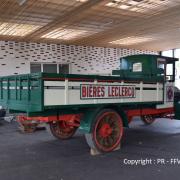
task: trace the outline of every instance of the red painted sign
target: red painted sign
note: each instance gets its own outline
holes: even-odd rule
[[[134,98],[135,96],[135,86],[131,86],[115,85],[103,85],[85,84],[81,84],[81,89],[80,98],[83,99],[105,99],[122,98]]]

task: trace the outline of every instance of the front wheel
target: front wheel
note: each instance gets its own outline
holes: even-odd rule
[[[148,125],[152,124],[155,120],[155,116],[154,118],[153,115],[145,115],[141,117],[141,118],[144,123],[144,124]]]
[[[121,118],[119,114],[115,111],[111,109],[105,109],[101,111],[96,115],[93,125],[92,123],[92,133],[90,134],[86,134],[86,139],[89,146],[94,149],[95,148],[99,151],[104,152],[108,152],[112,151],[117,148],[121,141],[123,133],[123,123]]]
[[[49,129],[53,136],[59,139],[62,139],[63,140],[71,138],[75,133],[77,129],[77,127],[72,126],[67,123],[68,122],[62,121],[56,121],[58,122],[53,122],[49,123]]]

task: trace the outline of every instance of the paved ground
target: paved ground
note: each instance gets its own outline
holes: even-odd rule
[[[152,125],[148,127],[144,126],[142,122],[136,119],[131,125],[131,129],[126,129],[121,150],[112,153],[95,156],[96,157],[90,156],[88,147],[83,136],[78,133],[72,140],[66,141],[59,141],[53,138],[45,131],[39,131],[33,134],[22,134],[18,132],[17,127],[15,123],[11,124],[3,123],[0,127],[0,180],[137,180],[170,180],[178,180],[180,175],[180,164],[170,164],[173,158],[180,158],[180,121],[168,121],[164,119],[158,120]],[[144,159],[152,160],[152,164],[142,165],[128,165],[124,164],[124,159],[133,160],[146,160]],[[157,163],[157,159],[163,158],[166,162],[165,165]]]

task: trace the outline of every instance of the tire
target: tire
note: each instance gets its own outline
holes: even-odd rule
[[[91,149],[96,149],[101,152],[110,152],[117,148],[119,145],[121,141],[123,133],[123,123],[122,119],[118,113],[112,109],[103,109],[97,114],[93,122],[92,127],[92,133],[88,134],[85,135],[86,140]]]
[[[155,121],[155,117],[152,116],[154,115],[143,115],[145,116],[141,116],[141,118],[145,125],[149,125],[153,123]]]
[[[77,129],[77,127],[71,126],[66,123],[67,122],[62,121],[58,121],[56,122],[52,122],[47,125],[48,126],[47,129],[54,137],[58,139],[65,140],[70,139],[75,133]]]

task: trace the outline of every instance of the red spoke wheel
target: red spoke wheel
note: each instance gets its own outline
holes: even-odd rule
[[[53,136],[59,139],[68,139],[72,137],[75,133],[77,129],[77,127],[75,127],[71,125],[70,125],[64,121],[57,121],[59,122],[55,122],[49,123],[49,128]]]
[[[123,133],[123,123],[121,118],[117,112],[111,109],[103,109],[96,117],[94,123],[92,127],[92,133],[87,135],[86,136],[87,143],[89,144],[91,148],[95,148],[102,152],[109,152],[114,150],[120,143]]]
[[[141,117],[142,121],[147,125],[149,125],[153,123],[155,121],[155,117],[154,117],[151,115],[145,115]]]

